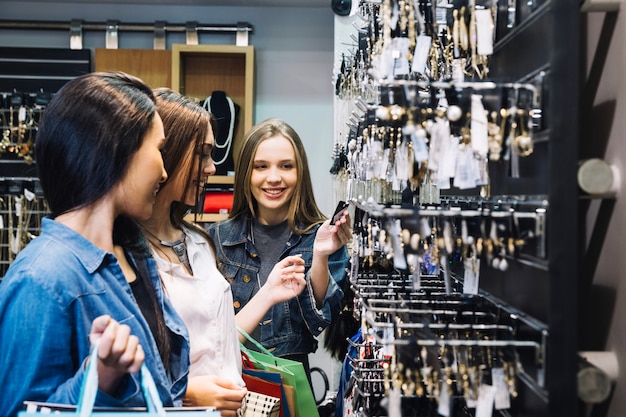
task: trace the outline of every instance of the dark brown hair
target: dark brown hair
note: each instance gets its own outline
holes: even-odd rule
[[[44,112],[36,138],[35,154],[41,186],[53,217],[92,204],[108,193],[117,182],[126,174],[132,155],[141,147],[144,138],[151,126],[156,110],[153,92],[140,78],[119,72],[96,72],[80,76],[69,81],[54,95]]]
[[[193,100],[169,88],[158,88],[153,91],[156,97],[157,109],[163,121],[166,142],[162,150],[165,171],[170,175],[167,181],[161,185],[161,190],[171,185],[169,178],[174,177],[173,173],[184,167],[189,167],[184,179],[184,187],[181,191],[180,200],[173,202],[170,212],[170,220],[175,227],[179,228],[183,226],[195,230],[204,236],[214,250],[214,243],[205,230],[184,219],[191,208],[184,203],[186,193],[195,178],[199,183],[202,172],[201,153],[196,151],[201,147],[210,130],[215,134],[215,120],[209,112]],[[196,199],[195,205],[198,209],[201,199],[199,195]],[[192,163],[185,164],[186,159],[190,158],[190,150]]]

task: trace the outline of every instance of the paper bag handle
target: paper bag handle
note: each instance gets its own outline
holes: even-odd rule
[[[92,344],[89,361],[81,387],[80,397],[76,412],[81,417],[88,417],[92,415],[93,410],[98,389],[98,377],[97,368],[99,339]],[[148,413],[154,413],[160,416],[165,417],[165,411],[160,398],[158,392],[155,382],[145,363],[141,365],[140,372],[141,387],[146,403]]]
[[[236,327],[240,334],[241,334],[249,341],[253,344],[263,353],[267,354],[271,356],[275,356],[261,344],[253,338],[244,330],[239,327]]]

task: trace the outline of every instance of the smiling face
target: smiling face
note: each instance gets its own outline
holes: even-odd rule
[[[145,220],[151,216],[155,201],[155,197],[159,189],[159,185],[167,179],[167,174],[164,168],[161,150],[165,143],[165,138],[162,121],[158,114],[155,114],[151,127],[144,137],[141,147],[131,157],[128,170],[124,176],[117,185],[115,193],[118,197],[120,213],[139,220]]]
[[[212,131],[210,128],[204,141],[204,142],[190,153],[191,161],[194,165],[194,169],[190,172],[195,173],[200,170],[199,180],[197,174],[192,178],[186,191],[184,203],[189,206],[194,206],[198,200],[199,195],[204,192],[204,187],[206,183],[208,176],[215,174],[216,168],[212,158],[212,154],[214,147],[214,136]],[[186,170],[179,170],[178,173],[180,174]],[[179,175],[181,178],[183,175]]]
[[[287,219],[290,203],[293,196],[298,179],[295,151],[290,141],[282,135],[276,135],[263,140],[259,145],[255,154],[250,180],[251,192],[257,203],[258,219],[262,224],[277,224]]]

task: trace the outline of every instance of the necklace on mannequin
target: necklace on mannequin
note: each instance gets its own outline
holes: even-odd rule
[[[236,117],[236,111],[234,103],[230,97],[225,96],[228,106],[230,117],[227,136],[225,138],[223,143],[219,143],[218,138],[215,138],[215,148],[222,149],[226,148],[224,155],[221,160],[213,162],[216,166],[220,165],[225,162],[229,155],[232,145],[235,125]],[[213,114],[211,106],[211,95],[204,101],[203,105],[206,110]]]

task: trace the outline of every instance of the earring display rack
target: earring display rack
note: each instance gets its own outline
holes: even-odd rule
[[[387,362],[370,363],[365,372],[381,371],[382,382],[389,386],[407,377],[388,373],[411,368],[409,362],[400,367],[398,362],[407,361],[406,349],[413,349],[413,359],[419,358],[423,363],[413,367],[411,391],[405,384],[400,384],[406,397],[429,397],[431,402],[447,401],[435,387],[444,383],[455,395],[468,396],[468,386],[463,387],[464,381],[463,368],[476,374],[471,377],[472,390],[478,390],[480,379],[491,373],[494,369],[507,368],[507,385],[506,394],[516,398],[518,393],[515,379],[520,379],[538,395],[547,400],[548,396],[545,386],[545,359],[549,333],[547,327],[485,293],[467,297],[461,293],[462,282],[455,281],[456,292],[447,294],[438,276],[422,277],[421,286],[416,290],[410,281],[400,275],[386,274],[379,271],[371,274],[366,273],[351,282],[357,298],[357,306],[361,312],[363,333],[386,352]],[[428,350],[435,352],[427,361],[423,353]],[[450,357],[442,360],[442,352],[450,351]],[[367,376],[358,373],[353,377],[359,380]],[[396,364],[395,369],[386,369],[386,364]],[[352,363],[359,362],[352,358]]]
[[[340,55],[334,76],[336,125],[334,162],[330,172],[335,176],[336,200],[350,201],[354,209],[353,263],[350,274],[356,297],[355,310],[361,320],[362,344],[355,347],[359,355],[348,358],[352,366],[352,398],[344,397],[344,405],[357,413],[374,416],[489,415],[547,417],[557,415],[577,415],[577,247],[578,233],[576,177],[578,130],[570,121],[578,103],[577,56],[568,45],[578,28],[578,8],[566,0],[524,1],[517,0],[440,2],[393,0],[362,1],[352,17],[353,32],[346,52]],[[498,392],[496,402],[486,391],[494,389]]]

